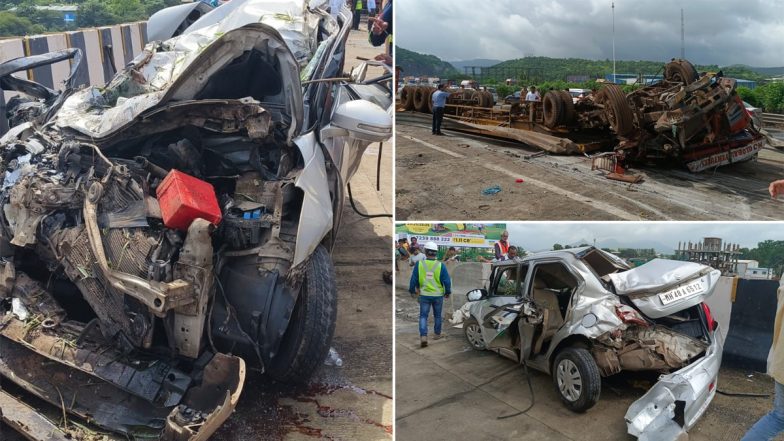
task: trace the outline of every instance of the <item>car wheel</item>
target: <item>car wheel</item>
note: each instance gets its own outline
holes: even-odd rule
[[[598,401],[600,396],[601,380],[599,370],[592,356],[588,350],[576,347],[569,347],[558,353],[553,364],[553,370],[552,374],[556,390],[565,406],[575,412],[583,412],[594,406]]]
[[[467,340],[473,349],[477,350],[482,351],[486,349],[485,343],[481,332],[481,328],[478,323],[476,319],[472,317],[464,321],[463,326],[464,334]]]
[[[298,298],[288,327],[281,341],[279,351],[266,367],[266,373],[276,380],[291,383],[301,383],[307,381],[323,362],[328,354],[334,331],[337,314],[337,292],[334,266],[330,255],[322,245],[315,250],[308,263]]]

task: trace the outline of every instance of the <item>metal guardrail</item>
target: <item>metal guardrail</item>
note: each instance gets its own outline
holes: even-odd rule
[[[762,113],[761,115],[761,119],[764,127],[784,127],[784,114]]]

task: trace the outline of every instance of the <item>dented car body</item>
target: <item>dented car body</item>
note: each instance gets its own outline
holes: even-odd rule
[[[325,2],[237,0],[199,16],[168,13],[150,21],[154,33],[174,37],[151,43],[104,87],[68,88],[22,102],[36,111],[19,114],[19,105],[8,108],[16,123],[2,139],[2,209],[0,213],[0,375],[28,392],[71,413],[101,430],[126,437],[183,440],[206,440],[233,411],[243,387],[246,369],[257,369],[282,382],[306,381],[328,353],[336,318],[337,287],[330,253],[339,227],[345,188],[368,145],[391,137],[390,91],[383,81],[352,84],[342,74],[351,13],[345,6],[336,20],[326,10]],[[30,84],[4,80],[5,89],[21,91]],[[27,428],[6,412],[2,419],[19,430]],[[76,427],[59,428],[69,437],[81,436]],[[72,50],[49,61],[74,56]]]
[[[495,351],[507,357],[552,375],[556,389],[566,407],[578,412],[586,411],[598,401],[602,378],[624,371],[652,371],[660,373],[659,381],[641,398],[632,404],[626,414],[628,432],[643,440],[672,439],[691,428],[707,407],[715,393],[723,343],[709,309],[703,302],[713,293],[721,272],[701,264],[657,259],[637,268],[632,268],[615,256],[593,247],[533,254],[521,260],[494,263],[488,287],[469,292],[470,316],[464,324],[465,336],[474,349]]]

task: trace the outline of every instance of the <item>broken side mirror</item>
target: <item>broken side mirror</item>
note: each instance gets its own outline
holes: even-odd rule
[[[325,139],[337,136],[347,136],[351,138],[369,142],[382,142],[392,137],[392,116],[379,106],[366,100],[354,100],[342,104],[334,111],[330,125],[324,128],[321,133],[321,138]]]
[[[477,301],[488,297],[488,292],[484,289],[476,289],[469,291],[466,296],[467,296],[467,300],[470,302]]]
[[[352,68],[350,72],[349,77],[353,83],[361,83],[365,81],[366,76],[368,67],[368,63],[360,63],[360,64]]]

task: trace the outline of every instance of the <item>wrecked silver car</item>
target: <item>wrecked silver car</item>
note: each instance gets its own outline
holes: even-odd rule
[[[691,428],[703,413],[715,394],[723,343],[705,299],[713,293],[721,272],[697,263],[657,259],[633,269],[618,257],[593,247],[531,254],[523,260],[494,262],[487,288],[469,291],[470,316],[463,324],[465,336],[474,349],[495,351],[518,362],[552,375],[556,390],[565,406],[576,412],[585,412],[599,401],[602,378],[624,371],[654,371],[660,373],[659,381],[641,398],[632,404],[626,414],[628,432],[642,439],[674,439]]]
[[[328,354],[336,319],[337,286],[330,253],[338,231],[346,187],[368,145],[391,137],[390,90],[381,80],[352,84],[343,73],[346,41],[351,24],[350,11],[344,6],[336,21],[327,11],[325,2],[236,0],[184,23],[170,20],[150,20],[150,26],[172,26],[170,31],[150,30],[173,38],[152,42],[104,87],[44,91],[9,108],[14,124],[0,142],[1,209],[0,219],[0,378],[61,409],[64,426],[37,427],[3,405],[2,420],[28,435],[56,432],[68,438],[85,439],[84,426],[65,424],[75,419],[128,439],[206,440],[232,412],[242,391],[246,369],[256,369],[281,382],[305,382]],[[18,91],[31,84],[3,78],[3,88]],[[22,61],[3,71],[8,74],[28,66]],[[3,404],[16,400],[0,391]],[[22,103],[28,116],[19,118]]]

